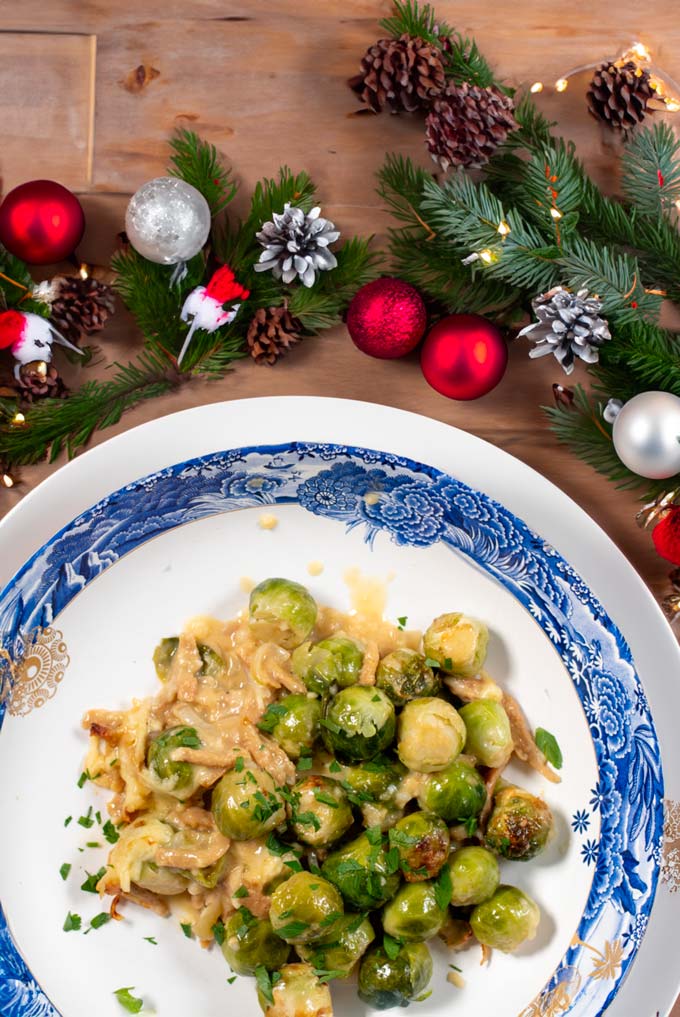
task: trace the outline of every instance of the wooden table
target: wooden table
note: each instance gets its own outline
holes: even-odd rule
[[[135,0],[89,0],[24,0],[0,12],[0,121],[3,125],[2,175],[5,189],[34,176],[56,177],[80,194],[89,225],[79,254],[87,261],[105,264],[114,248],[129,194],[148,178],[164,173],[167,139],[177,125],[189,125],[218,146],[242,182],[241,210],[256,179],[275,174],[281,164],[309,171],[318,185],[324,212],[347,234],[383,233],[387,222],[373,191],[373,175],[387,150],[402,151],[431,166],[422,144],[422,123],[408,117],[353,117],[356,104],[345,83],[367,45],[378,37],[377,19],[391,10],[389,0]],[[140,406],[93,440],[99,442],[145,420],[201,403],[252,396],[291,394],[325,394],[384,403],[431,416],[479,435],[535,467],[584,507],[618,544],[658,597],[667,592],[667,566],[656,556],[649,537],[635,526],[636,497],[620,492],[558,445],[546,428],[540,406],[552,401],[551,384],[566,379],[554,360],[529,361],[525,340],[512,344],[508,374],[494,393],[474,403],[454,403],[432,391],[422,379],[415,356],[391,363],[370,359],[356,350],[342,327],[301,345],[273,369],[242,362],[220,382],[195,382],[178,392]],[[478,4],[469,0],[440,0],[436,11],[464,34],[474,34],[482,50],[509,83],[544,81],[541,106],[576,143],[592,174],[613,193],[617,187],[616,149],[584,112],[585,74],[575,76],[564,94],[555,93],[553,83],[572,69],[617,55],[638,39],[652,50],[656,66],[680,79],[680,25],[674,0],[665,0],[644,11],[637,0],[619,0],[615,7],[576,0],[563,7],[540,0]],[[106,363],[135,355],[140,337],[123,309],[100,338]],[[39,465],[21,470],[21,483],[0,495],[0,516],[55,468]],[[91,371],[104,376],[105,362]]]

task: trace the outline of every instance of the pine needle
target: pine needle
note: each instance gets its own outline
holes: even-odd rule
[[[231,171],[223,166],[216,147],[204,141],[193,131],[180,128],[170,142],[172,152],[170,173],[181,178],[201,192],[208,203],[213,218],[219,214],[233,199],[237,191],[237,186],[231,175]]]

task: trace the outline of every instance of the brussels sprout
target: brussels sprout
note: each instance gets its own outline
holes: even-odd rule
[[[448,823],[463,823],[479,815],[486,801],[487,791],[483,778],[474,766],[466,760],[460,758],[439,772],[428,775],[418,796],[418,803],[422,809],[436,813]]]
[[[236,840],[247,840],[257,838],[270,831],[285,820],[285,811],[283,802],[276,790],[276,786],[270,774],[256,766],[247,766],[239,771],[234,769],[225,773],[213,788],[211,809],[218,829],[226,836]]]
[[[344,912],[342,897],[334,885],[324,878],[305,871],[294,874],[275,889],[271,899],[270,920],[273,928],[279,937],[291,943],[306,943],[328,936],[334,929],[335,922]]]
[[[291,658],[292,669],[302,679],[309,690],[322,695],[333,685],[345,688],[355,684],[359,678],[364,658],[364,651],[356,641],[340,633],[314,644],[306,643],[296,649]]]
[[[506,786],[497,792],[494,797],[494,805],[487,824],[485,838],[487,846],[493,851],[505,858],[516,860],[529,860],[544,849],[553,828],[553,818],[550,808],[542,799],[518,787]]]
[[[166,681],[169,673],[171,664],[179,644],[179,637],[167,637],[162,639],[156,647],[153,656],[153,661],[158,678],[162,681]],[[202,662],[201,674],[218,676],[223,673],[225,666],[223,659],[207,645],[198,644],[198,649]]]
[[[139,876],[135,880],[135,885],[161,895],[171,895],[178,894],[186,890],[189,881],[185,873],[175,868],[164,867],[156,865],[156,863],[147,861],[142,864]]]
[[[414,699],[425,696],[431,697],[438,695],[441,687],[440,677],[426,663],[426,658],[415,650],[402,648],[391,652],[380,660],[376,674],[376,685],[383,690],[396,705],[400,706]]]
[[[304,843],[314,847],[324,847],[339,839],[353,823],[353,815],[346,793],[336,781],[322,776],[312,775],[297,783],[292,790],[289,803],[289,813],[292,827],[297,838]]]
[[[482,765],[493,768],[503,766],[511,756],[513,748],[513,740],[508,715],[500,702],[490,699],[479,699],[464,705],[460,710],[460,715],[463,719],[466,730],[465,752],[474,756]]]
[[[266,997],[258,981],[258,1001],[266,1017],[333,1017],[332,1001],[328,984],[322,983],[309,964],[303,963],[284,964],[279,973],[280,977],[273,985],[271,992],[272,1002]]]
[[[373,759],[362,762],[354,766],[345,768],[343,775],[344,784],[353,792],[357,803],[389,801],[394,795],[407,771],[398,760],[392,760],[383,756],[378,756]]]
[[[328,749],[349,760],[360,760],[371,759],[388,746],[394,738],[396,723],[394,706],[387,696],[375,687],[354,685],[339,692],[329,703],[322,724],[324,741]]]
[[[339,889],[347,903],[358,910],[366,911],[380,906],[393,897],[399,885],[400,877],[387,854],[380,830],[371,829],[328,855],[321,868],[322,874]]]
[[[417,882],[436,876],[448,858],[450,845],[450,838],[447,826],[438,816],[425,812],[414,812],[400,819],[389,832],[389,844],[398,849],[402,870],[407,882]]]
[[[214,889],[224,876],[232,863],[229,852],[227,852],[216,862],[209,866],[199,869],[192,869],[187,871],[186,875],[196,882],[207,889]]]
[[[225,959],[235,973],[242,975],[252,975],[257,967],[262,966],[271,971],[278,969],[286,962],[290,953],[290,945],[275,934],[269,920],[255,918],[247,908],[242,908],[231,916],[225,928],[224,938],[221,947]]]
[[[478,904],[488,899],[495,893],[500,881],[500,875],[498,863],[494,855],[483,847],[477,846],[467,846],[461,848],[452,855],[449,861],[449,869],[452,883],[451,904],[456,907],[465,907]]]
[[[408,883],[400,888],[395,897],[384,907],[382,921],[385,932],[401,942],[421,942],[437,934],[442,927],[447,917],[447,908],[439,906],[433,882]]]
[[[318,734],[321,715],[321,706],[318,700],[302,694],[291,694],[268,706],[258,725],[261,730],[271,734],[291,759],[298,760],[303,750],[311,750]]]
[[[429,657],[439,661],[440,668],[446,673],[464,677],[470,677],[477,674],[483,666],[486,657],[488,641],[488,630],[486,625],[481,621],[456,612],[441,615],[434,620],[425,632],[423,639],[425,653]]]
[[[402,763],[409,769],[427,773],[443,770],[454,761],[462,749],[465,737],[465,726],[454,707],[444,700],[436,697],[415,699],[405,705],[399,717],[397,752]]]
[[[359,973],[358,993],[361,999],[376,1009],[382,1010],[398,1006],[407,1006],[425,991],[432,976],[433,964],[428,947],[423,943],[404,943],[394,959],[388,956],[382,945],[373,945],[362,960]]]
[[[192,763],[184,762],[175,762],[172,757],[173,750],[180,748],[200,748],[202,744],[195,729],[188,727],[174,727],[163,732],[152,740],[147,749],[147,767],[160,780],[164,782],[164,790],[179,797],[188,797],[195,789],[195,769]]]
[[[260,641],[273,642],[287,649],[294,649],[310,635],[316,621],[317,611],[317,604],[305,587],[295,582],[281,578],[269,578],[258,584],[251,592],[249,604],[249,623],[252,634]]]
[[[364,915],[346,914],[337,920],[330,935],[312,944],[298,944],[296,949],[301,958],[312,965],[316,969],[322,969],[327,971],[342,972],[338,977],[347,977],[375,937],[371,921]]]
[[[472,912],[470,922],[474,934],[480,943],[505,952],[511,952],[520,946],[523,942],[534,938],[540,919],[540,911],[538,905],[518,888],[507,885],[501,885],[490,899],[477,905]]]

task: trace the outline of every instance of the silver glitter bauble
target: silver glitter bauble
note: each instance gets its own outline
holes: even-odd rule
[[[651,391],[638,394],[627,402],[618,413],[614,421],[612,434],[615,451],[625,466],[638,475],[651,479],[664,479],[680,473],[680,398],[668,392]]]
[[[140,255],[155,263],[172,265],[189,260],[201,250],[207,240],[211,224],[211,215],[207,201],[197,189],[179,178],[171,177],[159,177],[145,183],[131,199],[126,212],[125,227],[130,243]]]

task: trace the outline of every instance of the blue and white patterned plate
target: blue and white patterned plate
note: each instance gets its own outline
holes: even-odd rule
[[[3,780],[0,801],[5,829],[16,831],[0,851],[0,1012],[7,1017],[76,1017],[119,1012],[112,992],[131,984],[163,1015],[185,1014],[201,984],[199,1013],[217,1017],[230,1002],[254,1011],[254,997],[247,979],[227,987],[221,958],[201,952],[146,913],[83,935],[98,902],[80,891],[76,872],[96,870],[105,853],[93,847],[100,827],[77,824],[78,811],[104,809],[105,798],[75,786],[85,743],[76,728],[86,706],[117,706],[134,696],[155,691],[147,660],[158,637],[175,629],[189,614],[208,611],[227,617],[243,604],[238,582],[243,575],[288,574],[307,582],[321,601],[346,604],[342,575],[348,565],[392,578],[387,611],[423,626],[438,611],[461,609],[487,618],[493,632],[489,669],[521,699],[532,724],[556,731],[566,759],[563,785],[552,787],[518,770],[517,780],[544,791],[558,818],[558,836],[541,864],[505,863],[503,879],[526,887],[538,898],[546,914],[536,945],[479,973],[477,956],[460,955],[468,984],[455,1002],[498,1017],[545,1017],[560,1013],[591,1017],[604,1012],[624,981],[643,939],[656,893],[662,859],[664,779],[654,722],[627,644],[587,585],[561,555],[507,508],[449,474],[400,455],[350,445],[299,441],[228,449],[187,459],[127,484],[78,514],[28,560],[0,594],[0,628],[9,698],[0,713],[0,772],[24,775],[19,781]],[[420,1007],[425,1017],[450,1006],[452,989],[445,979],[444,953],[431,999]],[[338,1015],[363,1012],[346,989],[339,994]],[[280,518],[275,531],[263,531],[256,523],[264,508]],[[81,932],[61,931],[68,912],[82,914]],[[304,568],[313,558],[325,564],[324,576],[310,580]],[[87,972],[87,990],[73,982],[73,965]],[[66,861],[74,872],[62,881],[58,869]],[[148,929],[161,948],[142,943]]]

